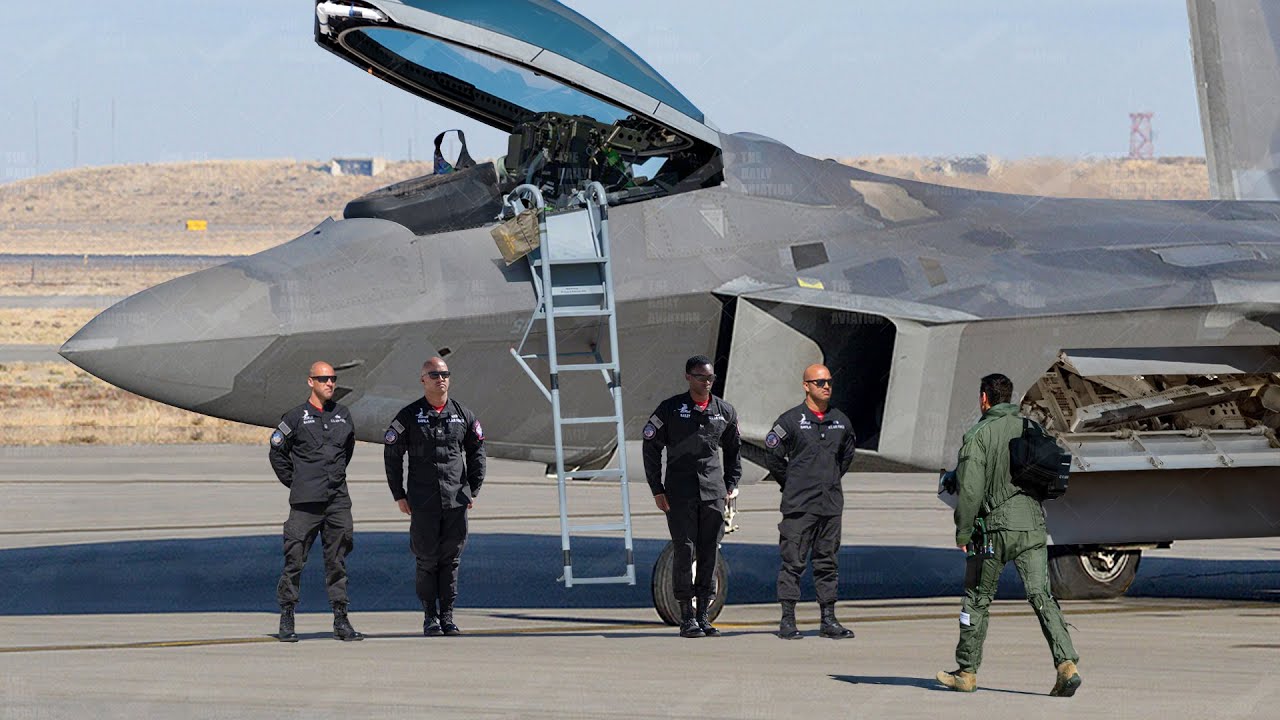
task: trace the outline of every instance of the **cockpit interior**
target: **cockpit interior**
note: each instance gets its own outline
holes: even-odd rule
[[[532,0],[515,0],[530,7],[532,14],[486,13],[486,3],[409,0],[402,2],[341,3],[348,12],[325,15],[318,4],[317,41],[327,49],[397,87],[509,133],[506,154],[489,162],[474,163],[461,136],[461,151],[456,162],[442,161],[438,136],[436,173],[386,187],[352,201],[343,212],[346,217],[379,217],[399,222],[419,235],[482,225],[499,218],[503,197],[521,183],[538,186],[551,210],[568,206],[574,193],[593,181],[603,184],[613,205],[626,204],[721,184],[720,149],[699,110],[629,49],[590,22],[563,7]]]

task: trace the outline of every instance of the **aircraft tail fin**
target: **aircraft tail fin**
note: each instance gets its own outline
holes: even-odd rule
[[[1187,0],[1196,82],[1211,188],[1214,197],[1233,200],[1280,200],[1280,3],[1273,0]]]

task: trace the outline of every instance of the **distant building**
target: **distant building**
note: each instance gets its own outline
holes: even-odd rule
[[[997,158],[985,154],[973,155],[974,156],[944,158],[936,159],[924,169],[947,176],[955,176],[960,174],[988,176],[999,172],[1003,163]]]
[[[371,158],[333,158],[330,164],[331,175],[344,175],[375,176],[381,174],[385,169],[386,162],[384,158],[378,157]]]

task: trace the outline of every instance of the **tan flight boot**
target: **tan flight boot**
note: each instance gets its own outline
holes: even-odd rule
[[[976,681],[976,673],[960,670],[958,669],[954,671],[941,671],[937,673],[936,677],[939,682],[949,688],[961,692],[974,692],[977,686]]]
[[[1056,667],[1057,674],[1056,681],[1049,694],[1055,697],[1072,697],[1082,682],[1075,663],[1071,661],[1065,661]]]

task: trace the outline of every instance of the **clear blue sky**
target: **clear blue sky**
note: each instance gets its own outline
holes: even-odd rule
[[[609,0],[574,0],[567,2],[645,57],[724,131],[752,131],[775,137],[801,151],[825,157],[873,154],[1120,155],[1127,152],[1129,111],[1154,111],[1157,155],[1204,155],[1193,81],[1185,3],[1181,0],[992,0],[977,3],[952,0],[765,2],[750,0],[646,0],[641,6]],[[311,0],[220,0],[216,2],[45,0],[5,4],[6,36],[0,54],[0,182],[78,165],[237,158],[325,159],[339,154],[406,158],[411,139],[419,160],[438,129],[464,127],[477,157],[502,154],[506,141],[496,132],[385,85],[313,44]]]

